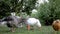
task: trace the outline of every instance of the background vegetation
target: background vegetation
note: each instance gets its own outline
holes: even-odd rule
[[[26,14],[24,15],[30,15],[32,17],[38,18],[41,22],[42,24],[47,25],[51,25],[54,20],[59,19],[60,19],[60,0],[49,0],[48,4],[47,2],[44,2],[42,5],[41,3],[39,7],[37,7],[35,6],[37,2],[36,1],[38,0],[19,0],[21,1],[17,0],[0,0],[0,18],[2,18],[6,16],[9,16],[11,12],[16,12],[18,14],[22,14],[22,12]],[[32,14],[32,10],[34,9],[35,9],[38,11],[34,14]]]

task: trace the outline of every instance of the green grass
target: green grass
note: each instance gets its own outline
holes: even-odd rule
[[[9,29],[7,27],[1,26],[0,27],[0,34],[59,34],[60,32],[56,33],[58,32],[55,32],[51,26],[42,26],[42,28],[40,30],[35,27],[35,29],[33,30],[29,30],[31,31],[26,30],[26,27],[21,28],[17,28],[15,32],[9,32]]]

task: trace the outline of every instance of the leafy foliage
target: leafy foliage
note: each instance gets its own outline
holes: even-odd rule
[[[37,15],[40,20],[42,20],[42,24],[43,23],[47,25],[51,25],[54,20],[59,19],[60,19],[60,9],[59,11],[60,7],[60,0],[49,0],[49,3],[47,3],[41,4],[40,8],[38,8],[38,14]]]
[[[35,8],[35,4],[37,0],[19,0],[21,1],[17,0],[0,0],[0,16],[3,16],[1,17],[9,15],[11,12],[18,12],[16,13],[26,12],[29,16],[31,14],[31,10]],[[2,13],[2,14],[1,15],[1,13]]]
[[[0,15],[2,19],[2,16],[6,16],[7,15],[8,17],[10,10],[10,9],[9,5],[8,5],[2,1],[0,1]]]

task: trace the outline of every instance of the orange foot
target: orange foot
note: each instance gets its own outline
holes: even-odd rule
[[[27,29],[30,30],[30,25],[27,25]]]

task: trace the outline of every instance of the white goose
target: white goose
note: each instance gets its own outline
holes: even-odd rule
[[[41,24],[39,20],[35,18],[29,18],[27,19],[25,24],[27,24],[28,31],[29,29],[30,31],[30,26],[36,26],[40,28],[41,28]]]

